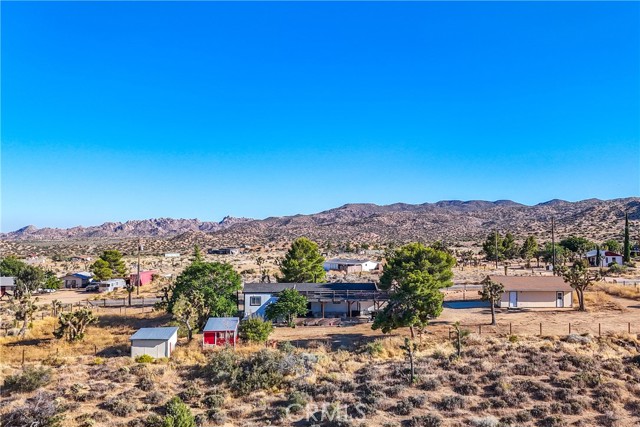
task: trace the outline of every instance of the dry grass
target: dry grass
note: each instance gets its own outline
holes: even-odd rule
[[[597,284],[594,289],[601,291],[609,295],[612,295],[617,297],[635,300],[640,300],[640,288],[633,286],[627,286],[602,282]]]

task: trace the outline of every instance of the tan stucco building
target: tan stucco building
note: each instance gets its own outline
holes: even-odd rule
[[[573,290],[561,277],[555,276],[498,276],[492,275],[488,277],[493,281],[500,283],[504,286],[504,292],[499,304],[500,308],[569,308],[573,307]]]

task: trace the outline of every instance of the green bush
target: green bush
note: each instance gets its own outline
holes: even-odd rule
[[[164,420],[164,427],[196,427],[195,419],[190,409],[180,398],[176,396],[171,399],[165,406],[166,416]]]
[[[8,376],[4,382],[3,389],[8,392],[32,392],[48,384],[51,380],[51,370],[43,367],[26,367],[22,373]]]
[[[384,351],[384,347],[382,342],[379,340],[374,340],[376,341],[368,342],[364,347],[364,353],[365,353],[373,357],[381,355]]]
[[[145,354],[144,354],[136,357],[135,360],[138,363],[153,363],[154,359],[152,356]]]
[[[249,342],[260,343],[266,342],[273,331],[273,326],[271,321],[265,321],[259,317],[253,317],[255,318],[250,318],[244,321],[240,324],[239,333],[240,338]]]

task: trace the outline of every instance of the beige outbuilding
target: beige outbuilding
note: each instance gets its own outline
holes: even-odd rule
[[[170,357],[176,345],[178,336],[178,327],[156,327],[154,328],[141,328],[130,338],[131,344],[131,357],[134,358],[145,354],[156,358],[166,358]]]
[[[561,277],[555,276],[500,276],[492,275],[488,277],[493,281],[500,283],[504,286],[504,292],[498,305],[502,308],[569,308],[573,307],[573,289]]]

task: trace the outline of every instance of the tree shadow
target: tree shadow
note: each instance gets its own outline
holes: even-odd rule
[[[101,327],[125,327],[135,329],[147,327],[155,327],[166,326],[171,319],[171,316],[167,314],[161,316],[149,317],[131,316],[115,314],[99,314],[98,321],[98,325]]]
[[[130,349],[128,344],[117,344],[105,348],[100,351],[96,353],[96,356],[103,357],[118,357],[125,356],[130,354]]]

